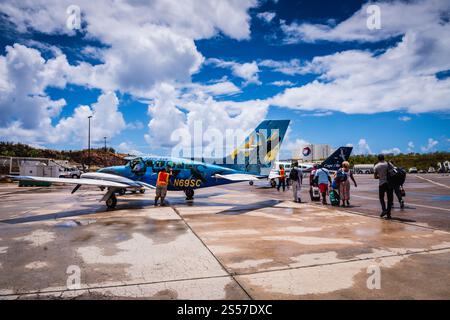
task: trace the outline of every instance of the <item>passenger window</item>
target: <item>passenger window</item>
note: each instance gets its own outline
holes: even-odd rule
[[[143,158],[136,158],[130,162],[130,166],[133,173],[137,174],[141,174],[145,173],[146,169],[146,167],[145,162],[141,159]]]
[[[149,167],[153,167],[153,161],[151,160],[147,160],[146,163],[147,166]]]
[[[183,169],[184,168],[184,164],[182,163],[177,163],[176,166],[177,169]]]

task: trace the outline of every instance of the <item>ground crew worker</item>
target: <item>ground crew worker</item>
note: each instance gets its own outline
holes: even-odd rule
[[[282,186],[283,188],[283,192],[285,191],[286,185],[286,181],[285,170],[283,165],[280,165],[279,168],[279,174],[278,183],[277,190],[280,191],[280,187]]]
[[[161,198],[161,206],[164,206],[164,200],[166,196],[169,182],[169,177],[170,175],[164,167],[158,174],[156,186],[156,192],[155,201],[154,205],[157,206],[158,199]]]

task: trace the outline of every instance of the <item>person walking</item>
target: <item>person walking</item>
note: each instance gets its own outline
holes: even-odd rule
[[[303,177],[303,171],[298,167],[298,163],[294,162],[291,170],[289,176],[289,180],[291,181],[294,201],[295,202],[301,203],[301,197],[299,194],[301,190],[302,183]]]
[[[391,219],[391,211],[393,200],[393,189],[388,180],[388,174],[389,164],[385,160],[384,154],[380,154],[378,157],[379,162],[375,165],[374,170],[374,178],[379,180],[379,200],[381,205],[382,211],[380,217],[386,216],[387,219]],[[387,195],[387,206],[386,208],[385,195]]]
[[[391,185],[400,205],[400,209],[404,209],[404,201],[403,197],[405,193],[403,187],[403,185],[405,181],[406,173],[402,168],[397,168],[394,163],[395,162],[391,161],[387,163],[389,164],[388,165],[392,166],[396,171],[398,175],[397,177],[394,177],[393,182],[392,180]],[[393,203],[391,203],[391,207],[393,207]]]
[[[350,165],[348,161],[344,161],[342,164],[342,168],[337,172],[336,177],[339,187],[339,192],[340,198],[342,201],[342,207],[350,206],[349,199],[350,201],[350,178],[353,182],[355,187],[357,187],[357,184],[354,178],[353,174],[350,169]]]
[[[161,199],[161,206],[164,206],[164,200],[166,196],[169,182],[169,177],[170,175],[166,169],[167,168],[162,168],[162,170],[158,173],[156,185],[156,194],[155,199],[154,206],[158,206],[157,205],[159,198]]]
[[[327,198],[328,188],[330,184],[331,186],[331,178],[328,169],[324,168],[323,166],[319,166],[315,173],[315,179],[317,179],[317,181],[321,195],[322,195],[322,204],[327,205]]]
[[[280,187],[282,186],[284,192],[286,188],[286,179],[285,170],[283,165],[280,165],[279,168],[279,174],[278,183],[277,190],[280,191]]]

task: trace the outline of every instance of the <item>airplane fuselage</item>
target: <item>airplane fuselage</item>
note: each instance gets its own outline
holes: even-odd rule
[[[136,181],[140,181],[155,186],[158,174],[162,169],[168,166],[171,168],[170,182],[167,190],[179,191],[189,189],[195,189],[220,185],[237,182],[213,177],[217,174],[222,175],[240,173],[244,172],[218,165],[186,159],[179,158],[159,157],[141,157],[132,160],[125,165],[109,167],[101,169],[97,172],[103,173],[107,173],[121,176]]]

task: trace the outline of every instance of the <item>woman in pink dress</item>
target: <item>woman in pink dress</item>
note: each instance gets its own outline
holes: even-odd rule
[[[344,161],[342,164],[342,167],[339,171],[343,172],[341,173],[338,172],[337,176],[345,176],[342,180],[342,177],[339,182],[339,189],[340,197],[342,201],[342,207],[350,206],[349,199],[350,201],[350,179],[352,180],[356,188],[357,184],[354,178],[353,174],[350,170],[350,165],[348,161]]]

